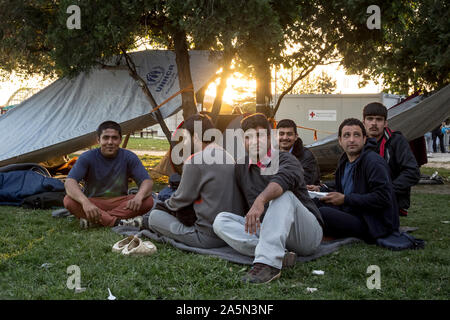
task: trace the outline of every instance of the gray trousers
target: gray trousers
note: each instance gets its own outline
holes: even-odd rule
[[[255,235],[250,234],[245,232],[245,218],[236,214],[225,212],[220,213],[216,218],[213,225],[214,230],[216,234],[233,248],[242,254],[255,257],[254,263],[262,263],[276,268],[281,269],[283,258],[285,254],[285,249],[296,252],[299,256],[307,256],[313,254],[320,244],[323,236],[322,228],[316,218],[295,196],[292,192],[288,191],[277,198],[271,201],[265,215],[259,232]]]
[[[153,230],[162,235],[183,243],[190,246],[200,248],[214,248],[226,246],[226,243],[218,237],[213,237],[199,231],[193,226],[186,226],[180,222],[177,218],[164,211],[155,209],[150,212],[148,219],[148,225],[149,229]]]

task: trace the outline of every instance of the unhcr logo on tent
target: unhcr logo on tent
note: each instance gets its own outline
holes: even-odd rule
[[[164,70],[163,68],[158,66],[159,67],[154,67],[147,75],[146,77],[149,85],[152,86],[154,86],[158,84],[161,80],[164,74]]]
[[[157,86],[156,90],[154,91],[158,92],[162,91],[162,90],[166,84],[170,82],[170,79],[174,77],[175,73],[173,72],[174,66],[175,65],[169,65],[168,69],[166,72],[163,67],[158,66],[153,68],[146,76],[149,86]]]

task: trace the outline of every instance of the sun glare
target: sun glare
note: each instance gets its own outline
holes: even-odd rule
[[[252,97],[255,95],[256,87],[256,81],[246,79],[242,74],[238,73],[234,73],[228,78],[227,82],[227,86],[225,91],[223,95],[223,102],[227,104],[232,105],[238,101],[248,97]],[[216,95],[216,91],[218,86],[220,82],[220,78],[211,84],[206,91],[205,96],[205,100],[208,101],[213,102]]]

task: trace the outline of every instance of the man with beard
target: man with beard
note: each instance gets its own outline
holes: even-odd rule
[[[392,182],[399,208],[399,216],[407,216],[407,211],[410,205],[410,197],[411,187],[417,184],[420,179],[420,171],[416,160],[405,137],[399,131],[393,131],[388,127],[387,118],[387,109],[382,103],[374,102],[365,106],[363,110],[363,121],[368,137],[376,139],[376,152],[385,159],[389,166],[391,174]]]
[[[326,205],[319,208],[325,224],[324,232],[326,236],[330,236],[338,238],[349,237],[355,237],[360,238],[370,243],[374,243],[376,239],[390,235],[393,231],[397,231],[399,226],[398,209],[387,163],[377,153],[373,151],[376,147],[374,139],[367,139],[365,128],[362,122],[357,119],[351,118],[343,121],[338,130],[339,143],[345,153],[341,157],[335,176],[336,191],[329,193],[319,200]]]

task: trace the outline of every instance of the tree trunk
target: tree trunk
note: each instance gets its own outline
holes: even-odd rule
[[[272,111],[270,105],[272,99],[271,88],[271,76],[270,65],[267,59],[263,59],[260,63],[255,66],[256,80],[256,112],[264,113],[268,117],[272,117]]]
[[[186,33],[183,31],[177,30],[172,34],[173,38],[179,81],[180,90],[181,90],[190,86],[193,86],[190,69],[190,65],[189,54],[187,46]],[[194,90],[190,91],[186,91],[181,94],[182,99],[182,103],[183,117],[185,119],[192,115],[197,113],[197,108],[196,104]]]
[[[203,110],[203,105],[206,89],[208,88],[209,84],[210,83],[208,83],[201,88],[199,89],[195,95],[196,100],[197,104],[201,104]]]
[[[230,68],[232,59],[232,54],[228,54],[223,57],[224,58],[222,66],[223,69],[221,75],[221,79],[216,91],[216,97],[215,97],[211,113],[211,117],[214,124],[218,123],[217,122],[217,119],[220,112],[223,100],[223,96],[225,89],[226,91],[227,84],[227,80],[229,76],[230,72]]]

